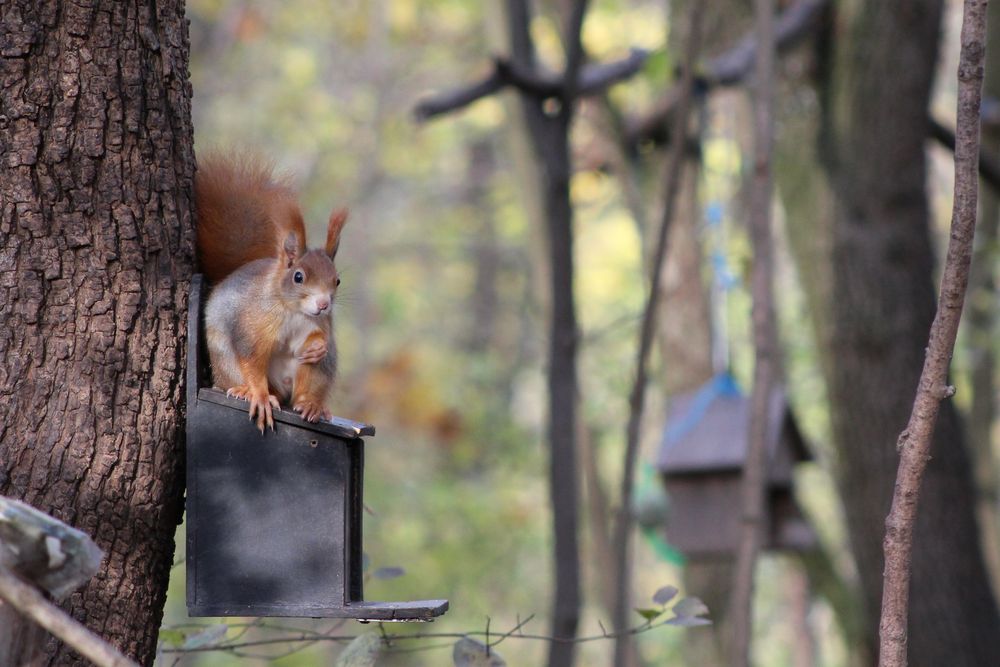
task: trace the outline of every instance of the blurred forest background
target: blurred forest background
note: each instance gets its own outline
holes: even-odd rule
[[[189,0],[196,150],[248,146],[274,158],[301,190],[314,244],[331,207],[348,206],[352,214],[337,261],[343,278],[335,313],[342,368],[333,413],[377,425],[367,448],[365,548],[370,563],[365,598],[373,600],[449,598],[452,610],[430,626],[391,631],[504,632],[534,613],[524,632],[547,634],[552,603],[552,522],[547,483],[546,382],[549,273],[537,169],[514,91],[484,98],[450,115],[417,121],[413,110],[426,96],[481,80],[508,46],[502,4],[456,0],[286,0]],[[895,469],[894,440],[905,424],[926,339],[935,255],[943,248],[951,200],[951,155],[922,126],[928,112],[945,127],[953,126],[959,3],[833,3],[780,3],[816,9],[778,61],[775,216],[778,311],[789,401],[814,459],[795,470],[795,495],[819,538],[819,552],[763,554],[756,588],[754,650],[756,665],[868,665],[873,635],[872,582],[880,578],[880,532]],[[581,492],[582,636],[601,635],[610,618],[610,530],[618,503],[628,406],[655,227],[662,215],[665,156],[662,109],[676,81],[691,3],[679,0],[592,0],[583,23],[582,42],[588,60],[608,63],[641,48],[649,53],[635,75],[580,103],[572,128],[575,283],[580,335],[577,446]],[[650,607],[654,591],[669,583],[707,602],[714,627],[658,628],[636,636],[642,664],[712,665],[723,659],[729,562],[688,562],[669,546],[669,503],[655,467],[671,396],[700,388],[727,368],[749,394],[753,362],[747,280],[752,259],[745,214],[752,135],[746,82],[711,80],[717,55],[730,53],[753,28],[750,3],[727,0],[708,5],[696,73],[704,78],[695,101],[666,267],[658,279],[665,290],[640,441],[635,500],[634,607]],[[997,561],[993,346],[996,203],[989,198],[969,307],[973,308],[955,360],[956,404],[966,423],[941,418],[960,463],[943,463],[946,481],[921,501],[942,501],[941,522],[964,526],[963,508],[977,511],[988,566]],[[302,631],[353,635],[371,626],[273,619],[250,629],[185,616],[182,527],[163,626],[159,665],[331,665],[343,644],[319,641],[200,653],[172,652],[221,639],[282,637]],[[972,548],[972,565],[940,566],[918,556],[914,601],[945,617],[926,639],[948,648],[964,632],[991,635],[961,617],[950,590],[987,625],[997,617],[964,594],[964,582],[944,574],[940,591],[921,587],[920,562],[942,573],[961,568],[977,580],[987,599],[992,586]],[[555,72],[564,64],[561,36],[571,2],[538,2],[530,28],[541,61]],[[380,665],[449,665],[453,638],[398,642]],[[509,665],[544,665],[546,642],[511,638],[496,648]],[[579,644],[577,665],[610,664],[611,641]],[[961,539],[939,534],[929,519],[916,539],[965,553]],[[922,664],[921,638],[912,637],[913,664]],[[879,395],[897,403],[873,415]],[[903,147],[916,122],[916,153]],[[894,221],[886,225],[858,222],[881,215]]]

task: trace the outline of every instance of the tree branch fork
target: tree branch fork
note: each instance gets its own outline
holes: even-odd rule
[[[422,121],[460,109],[482,98],[496,93],[509,86],[513,87],[530,96],[557,101],[564,105],[577,98],[599,94],[614,84],[628,79],[640,71],[650,55],[650,51],[632,47],[628,56],[611,62],[586,64],[581,67],[575,86],[571,84],[564,75],[545,70],[526,68],[503,56],[493,56],[491,71],[477,82],[429,97],[418,103],[414,111],[416,118]]]

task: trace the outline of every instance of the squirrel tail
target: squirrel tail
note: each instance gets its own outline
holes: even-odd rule
[[[252,154],[230,154],[212,153],[199,160],[195,181],[195,199],[197,219],[197,242],[200,267],[210,284],[215,284],[246,263],[257,259],[277,257],[280,248],[290,234],[296,234],[298,246],[303,247],[305,243],[305,226],[295,195],[289,185],[274,176],[272,164]]]

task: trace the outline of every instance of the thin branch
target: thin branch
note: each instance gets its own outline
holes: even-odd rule
[[[701,93],[716,87],[734,86],[742,83],[753,67],[755,61],[758,43],[754,31],[749,31],[737,45],[710,60],[707,64],[702,75],[694,83]],[[775,21],[775,39],[778,52],[783,53],[795,46],[805,37],[811,34],[819,24],[823,13],[830,4],[829,0],[800,0],[783,11]],[[667,120],[675,108],[681,92],[678,85],[666,93],[651,112],[629,124],[627,139],[632,145],[646,141],[663,141]]]
[[[99,667],[139,667],[134,663],[115,648],[93,633],[43,596],[37,589],[23,581],[5,568],[0,567],[0,598],[28,618],[70,646]]]
[[[614,534],[615,581],[617,593],[613,611],[613,627],[617,633],[626,625],[630,607],[632,567],[630,549],[634,519],[631,512],[635,472],[648,372],[647,365],[656,327],[661,288],[661,275],[666,256],[669,231],[672,225],[683,167],[685,142],[681,140],[672,142],[667,162],[664,184],[666,189],[663,213],[658,232],[649,279],[648,292],[640,330],[635,376],[629,399],[629,415],[626,431],[620,507]],[[696,2],[692,5],[680,87],[683,92],[678,101],[677,112],[673,119],[673,137],[685,137],[692,100],[692,85],[694,66],[700,46],[700,35],[705,2]],[[628,635],[623,635],[615,644],[615,665],[626,665],[634,662],[634,649],[627,640]]]
[[[981,97],[983,85],[987,0],[964,0],[959,66],[955,156],[955,181],[951,232],[942,276],[938,308],[930,332],[925,361],[908,425],[899,438],[897,446],[901,454],[890,512],[886,520],[884,582],[880,628],[880,649],[879,664],[883,667],[904,667],[907,663],[907,622],[913,531],[922,477],[929,459],[934,428],[942,400],[954,394],[954,388],[948,385],[948,373],[968,283],[977,211]]]
[[[609,62],[584,65],[580,72],[578,94],[580,96],[590,96],[602,93],[615,84],[629,79],[641,70],[650,55],[648,50],[637,48],[631,48],[628,56],[619,60]]]
[[[535,73],[507,59],[495,58],[490,72],[478,82],[430,96],[417,104],[414,110],[415,119],[425,121],[437,116],[461,109],[480,99],[495,94],[509,85],[534,96],[564,99],[563,76],[552,73]],[[640,70],[650,55],[648,50],[633,48],[627,57],[606,63],[588,64],[580,68],[575,96],[592,96],[602,92],[613,85],[631,78]]]
[[[516,625],[511,628],[510,630],[503,634],[491,643],[487,642],[489,646],[496,646],[515,633],[518,632],[520,636],[524,636],[520,632],[523,627],[535,617],[535,614],[531,614],[523,620],[518,619]]]
[[[705,69],[705,73],[694,82],[698,92],[703,94],[716,87],[728,87],[742,84],[753,65],[757,44],[752,32],[744,36],[736,46],[710,60]],[[812,34],[821,23],[821,17],[830,4],[830,0],[801,0],[783,11],[776,20],[775,27],[778,53],[783,54]],[[669,90],[649,113],[628,123],[625,134],[626,144],[632,146],[648,141],[662,143],[667,140],[668,117],[676,107],[680,89],[676,86]],[[994,191],[1000,192],[1000,160],[986,150],[980,150],[979,174]],[[931,138],[950,150],[954,150],[955,141],[954,132],[934,119],[930,119],[928,133]],[[1000,126],[1000,100],[984,97],[980,114],[982,125]]]
[[[579,88],[579,78],[586,56],[582,41],[582,28],[588,5],[588,0],[574,0],[564,34],[564,42],[566,54],[566,63],[562,78],[563,92],[562,100],[565,114],[572,114],[571,107],[578,94]]]
[[[498,62],[494,62],[493,70],[482,80],[464,87],[437,94],[418,103],[414,110],[414,115],[417,121],[425,121],[435,116],[445,114],[455,110],[463,108],[482,98],[490,96],[503,89],[509,83],[501,77]]]
[[[503,639],[523,639],[560,644],[577,644],[642,634],[646,632],[668,626],[676,626],[672,617],[655,623],[644,621],[640,624],[629,627],[623,631],[574,637],[565,637],[537,634],[524,634],[520,629],[535,617],[533,613],[502,635],[492,646],[496,646]],[[231,651],[254,647],[280,644],[284,643],[347,642],[355,639],[358,635],[318,635],[301,633],[297,635],[239,642],[229,642],[188,648],[182,647],[162,647],[161,652],[165,654],[180,654]],[[471,631],[466,633],[452,632],[424,632],[409,634],[384,634],[384,640],[394,642],[412,640],[439,639],[460,639],[464,637],[485,636],[485,631]]]
[[[995,155],[982,146],[979,150],[979,159],[978,172],[980,177],[996,192],[1000,192],[1000,162]],[[954,152],[956,141],[955,132],[933,118],[929,118],[929,136],[949,150]]]
[[[740,84],[751,74],[756,60],[756,55],[760,41],[756,31],[750,31],[736,46],[711,60],[705,76],[705,83],[710,86],[731,86]],[[794,47],[804,38],[810,35],[817,26],[823,12],[829,4],[829,0],[803,0],[790,6],[782,12],[774,22],[774,36],[776,49],[783,53]]]
[[[749,227],[753,251],[753,262],[751,280],[754,369],[747,440],[747,452],[741,482],[741,505],[742,519],[729,610],[732,620],[731,660],[734,667],[747,667],[750,663],[750,655],[753,620],[752,608],[756,563],[763,540],[768,428],[772,398],[780,371],[775,308],[772,218],[772,153],[774,129],[774,64],[776,59],[774,11],[774,0],[756,0],[754,4],[757,51],[753,81],[754,159],[751,181]]]

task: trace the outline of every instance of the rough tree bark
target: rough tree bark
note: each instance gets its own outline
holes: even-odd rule
[[[54,0],[5,0],[0,3],[0,144],[4,167],[0,173],[0,493],[19,498],[92,535],[107,555],[101,573],[67,602],[71,614],[141,663],[152,662],[174,546],[172,538],[182,510],[181,441],[186,294],[193,263],[191,200],[193,166],[187,31],[182,0],[142,3],[99,0],[65,3]],[[52,644],[49,659],[54,665],[83,662],[66,649]]]
[[[828,49],[820,62],[822,127],[821,151],[834,193],[829,298],[816,306],[825,311],[824,369],[830,394],[833,432],[838,452],[838,476],[850,536],[864,591],[866,625],[873,636],[877,626],[881,597],[883,519],[888,509],[897,463],[895,441],[909,414],[935,305],[925,151],[927,111],[941,21],[941,1],[842,3],[836,39],[824,42]],[[911,665],[1000,665],[1000,617],[988,586],[975,519],[975,493],[961,427],[952,403],[944,404],[939,418],[917,521],[910,606]]]

